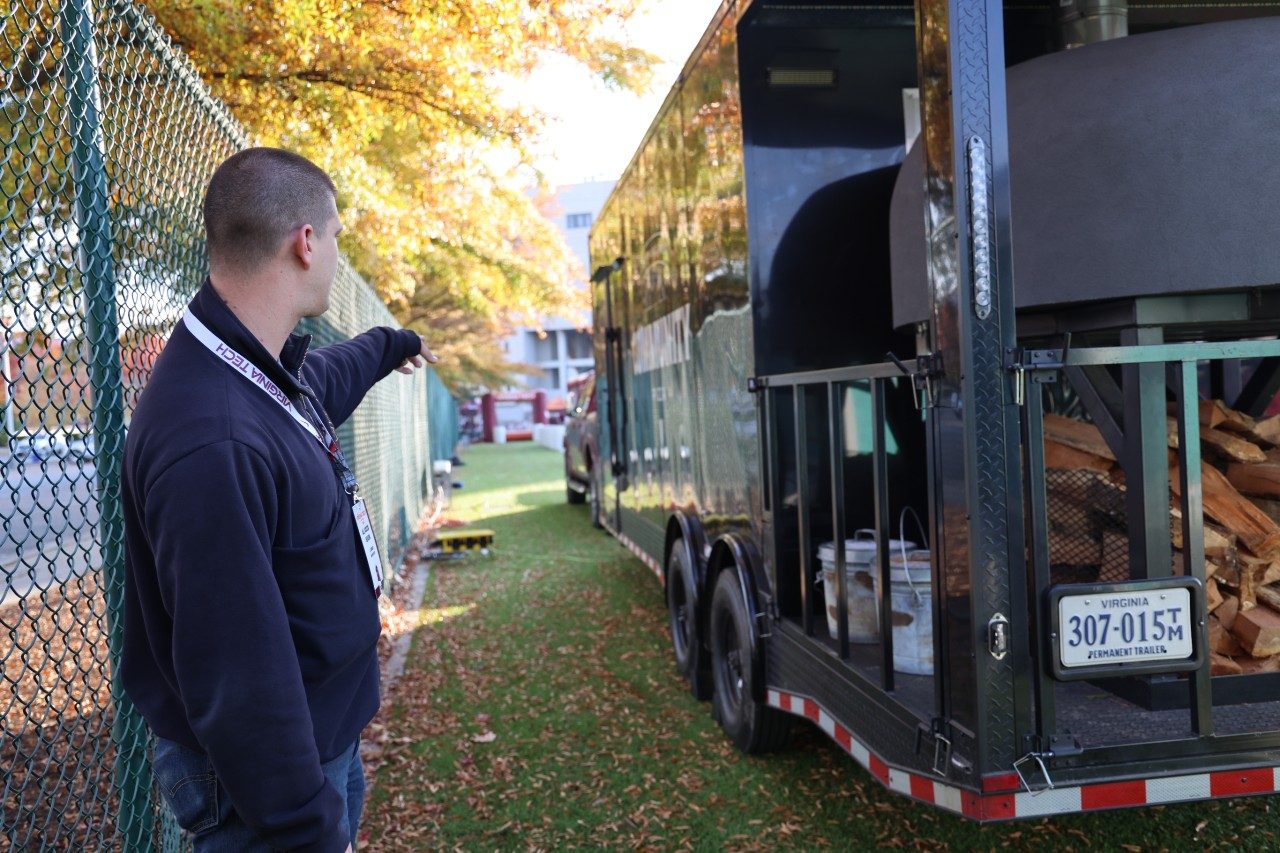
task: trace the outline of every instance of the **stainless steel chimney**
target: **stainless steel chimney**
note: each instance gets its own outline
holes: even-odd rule
[[[1101,41],[1128,36],[1128,0],[1057,0],[1056,16],[1062,49],[1070,49]]]

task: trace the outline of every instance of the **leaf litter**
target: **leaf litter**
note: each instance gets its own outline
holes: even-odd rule
[[[720,733],[706,704],[695,701],[673,669],[662,590],[651,572],[617,543],[589,526],[583,508],[565,505],[559,456],[534,446],[475,446],[468,453],[467,491],[455,493],[454,516],[497,533],[493,556],[432,564],[423,608],[457,615],[418,626],[404,674],[369,731],[380,733],[383,756],[363,819],[361,842],[369,850],[871,850],[1161,850],[1151,840],[1195,835],[1194,849],[1228,849],[1250,825],[1270,826],[1259,799],[1146,809],[1138,821],[1124,812],[1073,816],[983,827],[890,793],[812,725],[798,722],[789,749],[764,757],[742,757]]]

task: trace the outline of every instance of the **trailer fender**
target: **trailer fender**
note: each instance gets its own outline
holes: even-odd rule
[[[703,598],[709,602],[712,590],[721,571],[731,571],[735,573],[741,592],[749,610],[756,618],[750,619],[751,659],[753,697],[755,701],[764,702],[767,694],[766,688],[762,629],[762,608],[758,593],[759,586],[757,580],[763,570],[763,565],[758,552],[749,541],[734,534],[727,534],[714,542],[709,560]],[[703,630],[704,636],[709,627],[704,620]],[[710,614],[702,613],[703,620]]]
[[[677,669],[689,685],[692,695],[699,700],[711,699],[711,679],[709,647],[705,641],[706,612],[709,608],[710,598],[706,591],[705,535],[698,519],[677,511],[668,521],[663,554],[663,590],[671,623],[673,647]],[[677,609],[684,614],[684,622],[678,622]],[[676,573],[680,575],[679,582],[672,586]]]
[[[698,604],[709,599],[709,595],[702,595],[703,590],[707,588],[706,579],[707,571],[704,556],[706,552],[706,538],[700,522],[682,511],[676,511],[668,521],[663,551],[663,561],[664,569],[668,562],[672,547],[678,542],[687,549],[690,564],[694,567],[697,584],[694,590]]]

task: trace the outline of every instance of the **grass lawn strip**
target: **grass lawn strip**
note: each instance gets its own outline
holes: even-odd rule
[[[743,757],[723,738],[706,705],[691,698],[674,672],[661,588],[649,570],[616,542],[590,526],[583,507],[566,505],[560,456],[535,445],[473,447],[456,475],[466,486],[454,495],[453,515],[497,533],[494,554],[433,564],[407,666],[381,719],[387,730],[383,765],[364,818],[363,841],[371,850],[821,850],[913,849],[1164,850],[1277,849],[1277,822],[1271,798],[1218,801],[982,827],[888,792],[812,725],[798,722],[789,750],[760,758]]]

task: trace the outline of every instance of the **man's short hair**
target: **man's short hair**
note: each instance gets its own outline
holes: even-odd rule
[[[333,183],[325,172],[306,158],[285,150],[266,147],[256,147],[237,152],[216,168],[205,195],[203,213],[210,264],[227,265],[239,270],[253,270],[275,256],[287,235],[302,224],[309,223],[318,230],[324,227],[332,216],[330,205],[336,191]]]

